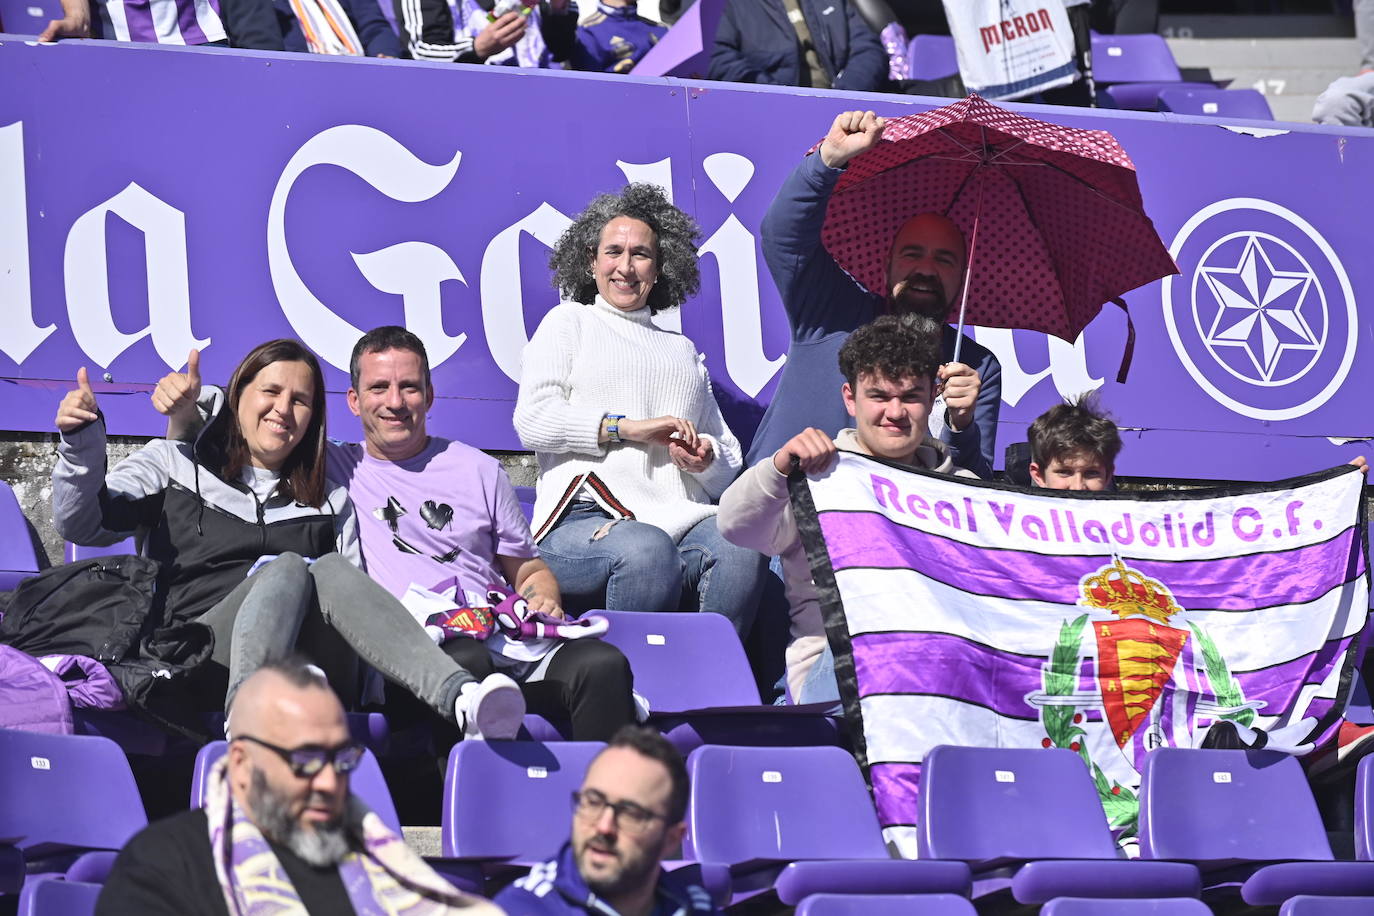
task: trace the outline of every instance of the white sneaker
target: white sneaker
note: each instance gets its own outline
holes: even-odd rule
[[[507,740],[514,739],[523,723],[526,707],[525,700],[519,686],[507,675],[495,672],[479,683],[465,687],[455,704],[456,719],[462,728],[465,740]]]

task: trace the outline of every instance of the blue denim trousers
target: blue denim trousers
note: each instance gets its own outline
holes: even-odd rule
[[[614,519],[594,503],[579,501],[540,543],[540,553],[557,578],[566,608],[578,613],[594,609],[646,611],[670,611],[694,608],[727,616],[742,639],[747,636],[756,615],[768,562],[762,554],[730,543],[719,534],[714,515],[696,524],[676,545],[668,534],[652,525],[632,520]]]

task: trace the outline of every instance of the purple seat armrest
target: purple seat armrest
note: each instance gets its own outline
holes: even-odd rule
[[[1013,897],[1022,904],[1042,904],[1053,898],[1063,896],[1104,898],[1142,898],[1199,897],[1202,889],[1201,878],[1197,868],[1188,863],[1130,860],[1094,860],[1041,860],[1029,862],[1017,871],[1011,883]]]
[[[957,861],[892,859],[888,860],[840,860],[793,862],[784,867],[775,884],[779,900],[788,905],[795,905],[808,896],[819,893],[874,894],[952,893],[967,897],[971,889],[971,873],[966,863]]]

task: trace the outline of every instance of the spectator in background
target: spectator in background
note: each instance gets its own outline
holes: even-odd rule
[[[97,1],[98,18],[93,18],[90,0],[62,0],[63,18],[51,21],[40,37],[39,41],[54,41],[65,38],[102,38],[110,40],[180,45],[215,45],[257,50],[283,50],[281,35],[270,0],[222,0],[216,5],[209,0],[145,0],[135,3]]]
[[[540,469],[533,523],[540,551],[558,579],[567,607],[578,612],[590,609],[670,611],[693,607],[727,616],[742,639],[749,633],[763,587],[766,561],[760,554],[727,543],[716,529],[714,502],[742,468],[741,446],[720,413],[702,357],[690,339],[653,322],[654,313],[679,306],[699,288],[695,221],[671,204],[658,186],[637,183],[593,199],[556,243],[550,263],[565,301],[548,312],[524,350],[514,424],[523,446],[536,452]]]
[[[1050,489],[1084,491],[1104,491],[1113,489],[1115,459],[1123,445],[1116,424],[1098,409],[1093,395],[1084,395],[1070,402],[1055,405],[1035,420],[1028,430],[1031,459],[1029,470],[1033,485]]]
[[[577,70],[622,73],[629,73],[634,66],[667,32],[667,27],[640,16],[635,0],[599,0],[596,11],[577,27],[577,43],[571,60],[572,68]]]
[[[538,31],[551,61],[568,48],[567,34],[575,27],[577,8],[574,0],[541,0],[535,10],[521,5],[521,9],[502,13],[483,23],[483,16],[470,14],[466,0],[459,0],[461,29],[455,25],[454,13],[447,0],[394,0],[397,21],[405,47],[405,55],[418,60],[466,63],[512,62],[505,52],[521,43],[531,29]],[[517,50],[514,63],[524,65]],[[541,53],[530,59],[544,59]],[[478,0],[480,5],[491,0]]]
[[[525,7],[526,25],[523,36],[511,46],[487,58],[484,63],[532,68],[548,68],[568,60],[574,49],[579,7],[572,0],[559,4],[535,4]],[[492,13],[499,4],[497,0],[453,0],[457,36],[470,36],[475,41],[478,35],[492,24]]]
[[[1357,75],[1337,78],[1320,95],[1314,104],[1313,121],[1320,124],[1369,127],[1374,126],[1374,0],[1354,0],[1355,31],[1361,53],[1360,70]]]
[[[571,837],[556,858],[533,867],[529,873],[499,893],[494,902],[512,916],[651,916],[680,916],[718,913],[705,889],[661,868],[661,861],[674,854],[683,839],[689,787],[688,775],[681,756],[669,741],[652,729],[630,726],[619,731],[589,765],[580,790],[574,794]]]
[[[401,56],[399,41],[375,0],[272,0],[283,35],[284,50],[319,54],[397,58]]]
[[[885,86],[889,69],[888,57],[876,35],[847,0],[731,0],[721,15],[708,76],[716,80],[856,91],[879,91]]]
[[[96,913],[189,916],[259,912],[262,905],[277,913],[394,913],[397,899],[406,897],[405,913],[493,915],[501,912],[485,901],[460,893],[435,872],[350,791],[350,775],[361,762],[364,748],[351,739],[341,704],[323,679],[299,659],[290,659],[266,664],[246,680],[235,699],[228,749],[208,773],[205,806],[153,823],[132,838],[118,856],[99,896]]]

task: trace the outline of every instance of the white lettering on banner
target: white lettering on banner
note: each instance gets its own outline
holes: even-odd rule
[[[1049,366],[1035,373],[1028,372],[1020,363],[1013,330],[1000,328],[977,328],[976,341],[992,351],[1002,366],[1002,401],[1014,407],[1022,397],[1049,375],[1061,396],[1068,398],[1100,388],[1105,378],[1094,377],[1087,369],[1085,331],[1071,344],[1046,334],[1049,354]]]
[[[770,360],[764,354],[755,237],[732,213],[699,249],[701,256],[715,256],[718,265],[725,363],[729,378],[747,395],[755,398],[786,360],[785,354]],[[733,153],[716,153],[704,160],[704,171],[732,204],[754,175],[754,165],[746,157]]]
[[[185,214],[133,182],[118,194],[81,215],[72,225],[64,251],[64,272],[67,309],[76,343],[96,363],[105,369],[129,347],[151,333],[155,350],[169,369],[181,366],[189,349],[206,347],[211,339],[197,339],[191,330]],[[109,295],[106,227],[109,213],[118,216],[144,235],[149,325],[137,333],[125,334],[115,326]]]
[[[494,360],[503,373],[513,381],[519,381],[522,351],[529,338],[523,310],[523,294],[520,271],[520,240],[525,232],[551,249],[558,238],[572,223],[569,217],[545,202],[534,211],[498,234],[488,245],[483,255],[480,279],[482,313],[488,348]],[[520,308],[513,308],[512,303],[520,304]]]
[[[371,253],[353,255],[354,260],[366,280],[378,290],[402,296],[405,316],[405,326],[423,341],[432,366],[441,365],[468,339],[466,332],[450,337],[444,330],[442,322],[441,285],[444,280],[455,280],[466,285],[466,281],[458,267],[443,249],[425,242],[411,241],[396,244]]]
[[[350,171],[390,199],[410,203],[425,201],[444,191],[456,173],[462,154],[457,150],[449,163],[432,165],[415,157],[400,143],[380,130],[359,125],[342,125],[322,131],[304,143],[287,164],[274,190],[268,214],[268,259],[272,283],[284,314],[302,340],[329,364],[346,371],[353,346],[363,332],[333,312],[310,291],[293,266],[286,241],[284,219],[286,201],[297,178],[315,165],[333,165]],[[367,260],[373,273],[388,278],[389,291],[405,296],[407,325],[420,337],[432,354],[445,353],[447,359],[463,342],[467,336],[449,337],[443,330],[438,286],[441,279],[463,279],[447,254],[435,246],[421,242],[408,242],[355,258],[361,270]],[[434,289],[421,295],[418,284],[432,282]],[[400,278],[409,270],[420,275],[413,281]],[[431,357],[431,365],[436,368],[444,359]]]
[[[8,202],[0,210],[0,325],[5,329],[0,338],[0,350],[17,363],[21,363],[56,329],[55,325],[37,326],[33,320],[27,221],[27,206],[23,143],[23,121],[0,127],[0,200]]]

